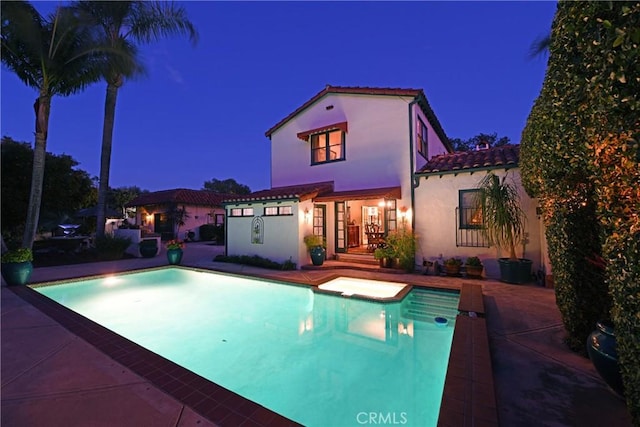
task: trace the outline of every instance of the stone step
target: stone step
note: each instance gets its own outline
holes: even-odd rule
[[[379,261],[374,258],[373,255],[357,254],[336,254],[336,261],[352,263],[370,265],[379,265]]]

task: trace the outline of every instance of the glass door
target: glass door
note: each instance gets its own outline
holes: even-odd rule
[[[347,249],[346,234],[347,226],[346,203],[343,201],[339,202],[335,202],[336,240],[335,247],[337,253],[346,253]]]

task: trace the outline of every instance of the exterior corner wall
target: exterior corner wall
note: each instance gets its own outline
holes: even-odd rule
[[[419,178],[419,185],[415,190],[416,221],[415,230],[418,241],[418,248],[416,254],[416,264],[422,265],[423,258],[430,261],[455,257],[465,258],[471,256],[478,256],[484,264],[486,277],[493,278],[499,277],[499,270],[497,258],[508,256],[494,247],[470,247],[456,246],[456,208],[459,204],[459,190],[468,190],[476,188],[487,171],[461,172]],[[494,173],[501,177],[507,174],[516,183],[527,218],[526,231],[528,235],[526,245],[516,248],[517,255],[533,260],[532,272],[535,273],[541,269],[545,262],[546,246],[541,239],[541,223],[536,214],[537,200],[529,197],[524,190],[521,183],[519,169],[515,168],[506,172],[504,169],[494,169]]]

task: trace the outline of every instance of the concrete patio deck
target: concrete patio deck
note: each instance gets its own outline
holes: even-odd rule
[[[1,424],[9,426],[165,426],[214,425],[210,421],[74,334],[5,287],[4,282],[1,291]],[[533,286],[515,286],[487,280],[482,283],[499,421],[501,426],[630,426],[631,422],[623,400],[616,396],[600,379],[589,360],[570,352],[562,342],[564,333],[553,290]],[[193,242],[185,249],[184,265],[250,275],[259,275],[287,281],[318,282],[329,276],[342,274],[354,277],[401,280],[432,286],[443,285],[459,287],[464,280],[418,275],[389,275],[379,272],[335,269],[327,270],[273,271],[238,265],[211,262],[221,248]],[[39,282],[160,266],[167,263],[163,252],[159,257],[35,269],[32,281]]]

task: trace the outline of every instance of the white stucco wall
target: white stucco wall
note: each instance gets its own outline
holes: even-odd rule
[[[294,184],[327,181],[334,181],[335,191],[370,188],[396,186],[404,184],[410,179],[409,156],[409,132],[408,105],[412,99],[407,97],[371,96],[338,94],[329,94],[288,122],[272,134],[271,155],[272,187],[285,186]],[[297,133],[344,121],[348,122],[345,147],[347,160],[311,166],[310,143],[297,138]],[[326,110],[328,105],[333,105],[334,109]]]
[[[438,155],[447,153],[447,150],[439,137],[434,130],[433,127],[424,114],[421,108],[416,105],[413,110],[413,116],[412,120],[413,128],[413,134],[414,164],[414,170],[420,170],[427,162],[431,158]],[[418,152],[417,132],[418,118],[428,127],[428,139],[427,158]]]
[[[228,255],[256,255],[281,263],[290,259],[298,265],[301,257],[304,253],[299,228],[300,217],[301,213],[298,202],[292,201],[282,201],[281,203],[271,202],[267,203],[235,204],[227,206],[227,231],[226,251]],[[293,215],[281,216],[264,216],[264,208],[273,206],[292,206]],[[255,216],[263,219],[263,238],[262,243],[255,243],[252,239],[252,224]],[[250,207],[254,209],[253,217],[233,217],[228,214],[231,208],[243,208]]]
[[[510,255],[501,253],[494,247],[487,248],[461,247],[456,247],[456,220],[455,209],[459,203],[459,190],[474,189],[487,172],[482,170],[472,174],[468,172],[438,176],[420,177],[419,186],[415,189],[416,207],[416,234],[418,238],[418,250],[416,256],[416,263],[421,266],[423,257],[430,261],[442,255],[443,258],[476,256],[480,258],[485,266],[485,276],[492,278],[500,277],[497,258]],[[525,247],[524,255],[522,246],[516,248],[517,256],[533,260],[532,272],[537,272],[545,262],[545,257],[541,240],[541,221],[536,214],[537,201],[527,196],[521,184],[519,169],[509,169],[508,175],[518,187],[524,209],[527,215],[526,231],[528,235],[528,242]],[[502,169],[493,171],[502,178],[506,172]]]

